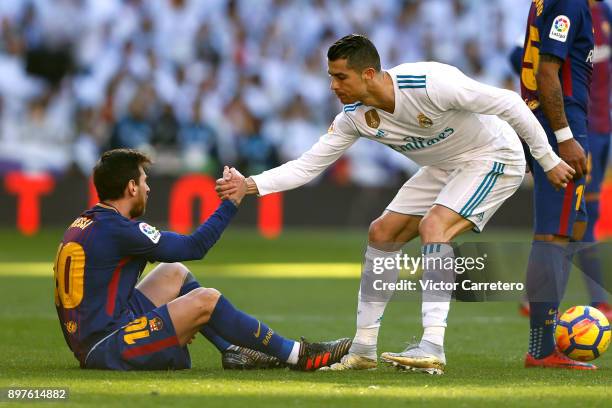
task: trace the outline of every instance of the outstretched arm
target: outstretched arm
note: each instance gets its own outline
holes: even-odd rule
[[[245,194],[247,188],[243,187],[238,189],[224,200],[213,214],[190,235],[184,235],[169,231],[159,231],[145,223],[135,223],[131,222],[126,225],[127,230],[122,235],[121,247],[126,255],[137,255],[145,257],[148,261],[174,262],[202,259],[219,239],[226,228],[237,212],[237,208]],[[244,177],[238,173],[230,175],[229,168],[224,169],[224,178],[244,181]]]
[[[355,134],[356,130],[349,124],[347,119],[340,114],[336,119],[329,132],[321,137],[319,141],[297,159],[288,162],[278,167],[266,171],[258,175],[249,177],[245,182],[247,194],[257,194],[262,195],[289,190],[299,187],[309,182],[319,175],[339,158],[358,138]],[[217,182],[216,191],[221,199],[234,192],[235,185],[231,184],[220,178]]]
[[[439,73],[428,83],[427,88],[431,101],[441,110],[455,109],[490,115],[496,115],[508,123],[515,131],[528,145],[532,154],[546,173],[560,165],[562,161],[553,150],[549,143],[544,129],[518,94],[512,91],[489,86],[478,82],[466,76],[454,67],[449,67],[443,72]],[[567,171],[564,162],[563,171],[558,173],[551,181],[556,187],[564,187]]]

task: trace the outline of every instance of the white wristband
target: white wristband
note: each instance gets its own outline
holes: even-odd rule
[[[558,143],[561,143],[568,140],[573,138],[573,135],[571,130],[570,127],[566,127],[553,132],[555,135]]]

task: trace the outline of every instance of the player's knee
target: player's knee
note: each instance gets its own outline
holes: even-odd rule
[[[445,241],[444,236],[444,232],[441,227],[442,223],[436,218],[438,217],[428,215],[421,220],[418,227],[419,233],[423,242],[441,242]]]
[[[572,231],[572,240],[578,242],[578,241],[582,241],[584,237],[588,226],[586,221],[582,221],[578,222],[575,222]]]
[[[221,294],[219,291],[213,288],[205,288],[201,287],[195,289],[188,294],[190,298],[191,304],[201,324],[203,324],[207,322],[215,307]]]
[[[379,245],[387,243],[393,242],[395,237],[390,233],[389,229],[385,227],[384,221],[380,217],[371,223],[369,228],[368,235],[368,239],[371,244],[377,244]]]
[[[179,279],[182,280],[190,273],[189,269],[183,264],[179,262],[177,262],[172,264],[175,276]]]
[[[163,274],[163,278],[169,281],[180,283],[182,284],[185,278],[190,272],[186,266],[179,262],[171,263],[160,264],[159,270],[158,268],[159,273]]]

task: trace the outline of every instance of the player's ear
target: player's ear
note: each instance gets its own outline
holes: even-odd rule
[[[374,68],[370,67],[363,70],[362,75],[362,79],[367,80],[371,80],[375,77],[376,73],[376,71]]]
[[[136,180],[130,179],[128,183],[127,188],[129,196],[135,196],[136,194],[136,189],[137,185],[135,181]]]

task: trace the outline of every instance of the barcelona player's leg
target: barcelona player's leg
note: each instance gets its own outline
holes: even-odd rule
[[[186,268],[179,264],[162,264],[148,279],[144,279],[136,289],[129,305],[136,318],[129,324],[110,334],[93,346],[85,360],[85,368],[131,370],[183,369],[192,367],[187,345],[204,326],[210,327],[214,335],[226,342],[268,354],[298,370],[309,371],[337,362],[347,353],[351,343],[351,339],[341,339],[336,341],[320,343],[297,342],[280,336],[265,324],[237,309],[216,289],[200,287]],[[156,304],[175,296],[168,304]],[[137,316],[140,311],[145,313]]]
[[[168,303],[177,298],[186,294],[200,286],[191,272],[182,263],[162,263],[155,268],[142,279],[137,286],[137,296],[142,295],[148,299],[157,307]],[[215,346],[222,355],[222,366],[226,369],[254,369],[277,368],[285,366],[277,358],[258,351],[234,345],[227,341],[208,325],[203,325],[199,332]]]
[[[589,132],[589,165],[590,169],[585,190],[585,199],[588,218],[582,240],[583,244],[577,256],[591,300],[591,305],[599,309],[608,319],[612,319],[612,308],[608,302],[608,294],[604,284],[603,274],[594,232],[595,226],[599,218],[599,209],[600,203],[599,199],[601,187],[608,161],[610,146],[610,135]]]
[[[582,369],[595,369],[593,365],[574,361],[564,356],[555,349],[554,332],[559,304],[565,290],[571,262],[571,256],[568,246],[569,240],[581,240],[580,232],[584,230],[584,221],[580,221],[579,214],[585,211],[584,193],[585,189],[585,177],[570,182],[565,189],[555,190],[551,184],[547,182],[545,173],[539,165],[532,159],[534,182],[534,206],[535,214],[534,237],[527,268],[527,293],[530,304],[530,330],[529,351],[526,357],[525,366],[530,367],[537,366]],[[588,152],[586,121],[570,121],[570,125],[576,141]],[[551,146],[558,152],[557,142],[554,133],[544,118],[539,118],[548,135]]]

